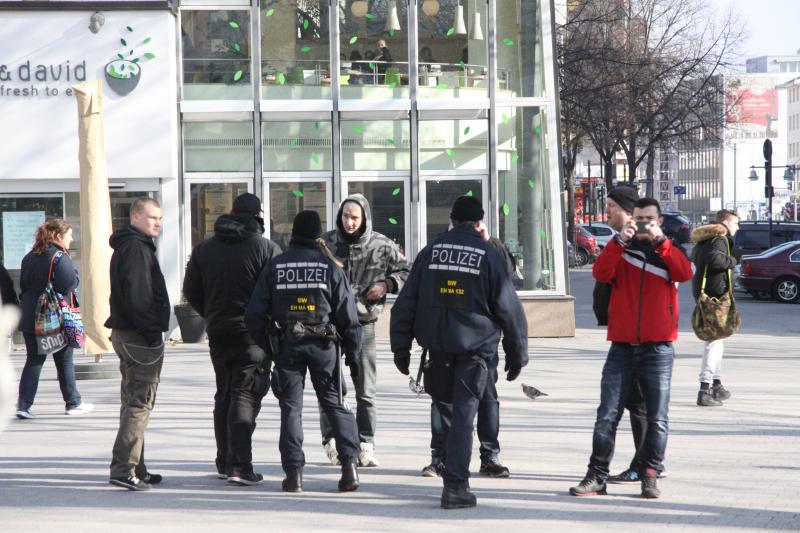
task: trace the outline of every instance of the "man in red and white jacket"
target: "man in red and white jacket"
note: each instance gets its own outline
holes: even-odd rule
[[[598,282],[612,283],[607,339],[612,343],[602,372],[600,404],[594,429],[592,453],[587,474],[580,484],[570,489],[571,495],[582,496],[605,494],[610,462],[613,455],[616,431],[633,379],[639,380],[648,409],[646,437],[643,446],[641,479],[642,497],[658,498],[657,477],[662,468],[668,433],[668,409],[674,353],[672,343],[677,338],[679,310],[676,283],[692,280],[693,266],[684,253],[663,234],[660,225],[663,220],[658,202],[651,198],[642,198],[634,204],[633,218],[605,248],[594,264],[593,275]]]

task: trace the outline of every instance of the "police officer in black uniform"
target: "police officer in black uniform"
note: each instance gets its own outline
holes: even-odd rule
[[[425,371],[425,388],[435,401],[453,405],[452,421],[445,448],[444,487],[441,498],[441,506],[446,509],[474,507],[477,499],[469,490],[469,465],[471,456],[473,423],[481,399],[486,392],[489,377],[488,366],[495,356],[502,330],[508,381],[516,379],[527,362],[527,323],[522,307],[507,270],[506,261],[499,251],[481,237],[478,227],[484,213],[479,200],[463,195],[454,202],[450,215],[453,229],[437,237],[420,252],[415,261],[409,277],[392,310],[390,332],[392,350],[397,368],[404,374],[409,374],[411,339],[430,352]]]
[[[273,394],[278,398],[281,411],[280,451],[283,469],[287,475],[282,485],[285,492],[302,492],[302,470],[306,460],[303,451],[302,404],[305,376],[308,369],[320,405],[333,425],[337,449],[342,465],[342,476],[338,485],[339,491],[353,491],[360,487],[356,465],[359,449],[359,438],[355,417],[342,400],[343,381],[338,346],[344,351],[346,363],[354,380],[359,371],[356,357],[360,350],[361,328],[348,280],[336,258],[330,253],[321,238],[322,230],[319,215],[314,211],[301,211],[294,219],[289,250],[273,259],[262,273],[250,300],[245,318],[250,333],[257,343],[270,353],[276,366],[272,379]]]

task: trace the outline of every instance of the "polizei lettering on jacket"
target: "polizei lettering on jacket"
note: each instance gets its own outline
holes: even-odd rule
[[[429,270],[436,270],[464,272],[476,275],[480,275],[480,267],[485,255],[485,250],[468,246],[452,244],[435,244],[432,250],[431,261],[429,265]]]
[[[304,289],[313,288],[328,289],[328,267],[325,263],[311,262],[294,262],[276,265],[276,290]]]

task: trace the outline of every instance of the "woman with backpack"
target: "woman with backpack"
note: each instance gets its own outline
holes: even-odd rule
[[[19,327],[22,332],[26,343],[27,357],[20,380],[16,416],[20,419],[31,419],[36,417],[30,410],[37,392],[39,379],[47,354],[41,354],[35,332],[36,308],[41,295],[45,292],[50,280],[54,291],[68,299],[78,285],[79,279],[68,251],[73,240],[72,226],[63,220],[57,219],[50,219],[37,228],[35,242],[31,251],[23,258],[21,266],[21,306],[22,316]],[[76,384],[73,360],[73,348],[68,345],[52,354],[55,362],[61,393],[66,405],[65,411],[66,415],[75,415],[86,414],[93,410],[93,404],[83,403]]]

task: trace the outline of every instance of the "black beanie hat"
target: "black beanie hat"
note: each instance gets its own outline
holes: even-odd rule
[[[484,212],[480,200],[470,196],[459,196],[453,204],[450,215],[451,220],[462,222],[465,221],[481,221],[484,217]]]
[[[321,237],[322,233],[322,227],[319,215],[316,211],[306,210],[298,213],[295,217],[293,222],[292,233],[292,237],[299,237],[309,239],[317,239]]]
[[[607,197],[615,201],[623,209],[629,213],[633,213],[634,205],[639,199],[639,195],[637,190],[631,186],[623,185],[612,188],[607,195]]]
[[[255,216],[259,214],[262,210],[261,205],[261,200],[255,195],[251,193],[243,193],[235,198],[232,209],[232,213],[237,214],[247,214]]]

